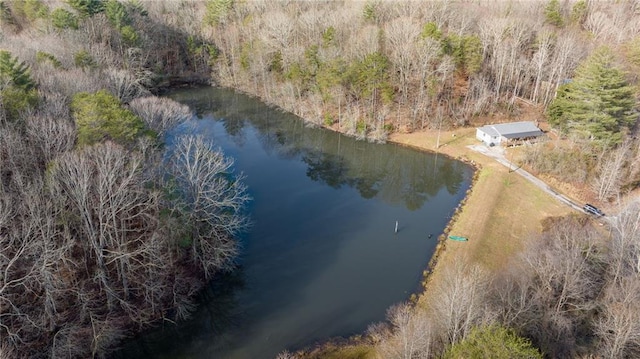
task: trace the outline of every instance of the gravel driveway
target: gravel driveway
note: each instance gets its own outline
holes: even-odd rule
[[[584,212],[581,205],[577,204],[565,196],[555,191],[544,182],[539,179],[528,172],[520,168],[506,159],[504,155],[504,150],[501,146],[489,147],[482,145],[471,145],[467,147],[474,151],[481,153],[486,156],[493,158],[498,162],[509,168],[509,172],[515,172],[531,182],[535,185],[555,198],[559,201],[581,212]]]

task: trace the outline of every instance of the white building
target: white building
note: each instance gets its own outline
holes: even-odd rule
[[[516,122],[490,125],[486,125],[477,129],[476,138],[489,146],[499,145],[505,143],[534,139],[545,134],[531,121],[523,121],[521,122]]]

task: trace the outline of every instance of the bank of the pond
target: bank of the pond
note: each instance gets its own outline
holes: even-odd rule
[[[468,145],[477,144],[474,128],[463,128],[450,131],[424,131],[407,134],[393,134],[388,141],[424,151],[434,151],[471,164],[477,169],[470,189],[442,235],[437,249],[428,265],[429,271],[425,271],[425,280],[422,292],[414,298],[418,308],[425,308],[429,305],[431,293],[429,288],[446,279],[444,273],[456,263],[478,264],[491,272],[497,273],[507,266],[510,258],[517,254],[524,246],[530,234],[542,232],[542,222],[546,217],[566,215],[571,212],[570,208],[561,204],[528,181],[492,159],[469,149]],[[375,351],[368,338],[360,336],[339,346],[334,343],[302,353],[304,358],[369,358],[375,356]],[[470,241],[464,242],[446,241],[447,233],[468,237]]]
[[[447,227],[452,234],[468,237],[468,242],[446,242],[445,249],[439,252],[438,262],[429,278],[429,282],[438,280],[443,268],[461,260],[474,264],[478,264],[492,271],[499,271],[507,265],[511,257],[521,250],[529,234],[542,232],[542,220],[548,217],[565,215],[571,212],[570,208],[563,205],[528,181],[492,159],[467,148],[468,145],[477,144],[474,128],[467,128],[443,133],[439,136],[441,145],[437,150],[454,158],[475,164],[478,169],[475,175],[471,191],[465,199],[457,215]],[[427,150],[435,150],[437,133],[422,132],[411,134],[399,134],[392,136],[391,141]],[[428,289],[421,297],[428,297]]]

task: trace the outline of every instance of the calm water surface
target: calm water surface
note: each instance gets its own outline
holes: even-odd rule
[[[268,107],[254,99],[223,89],[208,88],[175,92],[171,97],[189,105],[197,112],[199,118],[176,127],[167,137],[168,145],[177,134],[194,133],[204,135],[235,160],[236,171],[244,173],[253,200],[248,210],[253,222],[252,228],[241,237],[242,251],[236,272],[222,276],[201,295],[201,305],[191,320],[176,326],[168,324],[129,343],[117,356],[131,358],[271,358],[284,349],[294,350],[336,336],[347,336],[364,331],[370,324],[384,319],[387,308],[406,299],[419,288],[420,277],[434,250],[439,235],[470,185],[472,169],[460,162],[390,144],[378,145],[355,140],[327,130],[307,128],[299,118]],[[396,219],[399,223],[398,232],[394,233]]]

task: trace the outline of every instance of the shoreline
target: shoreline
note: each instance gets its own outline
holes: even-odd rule
[[[561,216],[571,213],[571,209],[561,205],[553,198],[491,158],[471,150],[466,146],[479,143],[475,136],[475,127],[462,127],[449,130],[422,130],[409,133],[390,133],[385,142],[412,148],[418,151],[436,153],[471,165],[474,169],[470,187],[441,234],[433,254],[425,263],[421,284],[408,300],[416,309],[427,306],[433,293],[429,289],[439,281],[445,280],[443,273],[455,263],[462,261],[466,264],[478,264],[493,274],[505,269],[511,257],[522,249],[531,234],[541,233],[543,220],[548,217]],[[328,338],[324,341],[295,352],[297,358],[325,359],[370,358],[376,347],[365,332],[348,337]],[[275,104],[266,102],[260,97],[232,87],[213,84],[208,86],[229,88],[255,98],[284,112],[290,112]],[[307,124],[325,129],[347,136],[353,137],[335,127],[314,123],[294,113]],[[447,242],[448,232],[470,238],[468,242]]]
[[[439,154],[441,154],[451,159],[465,163],[473,168],[473,173],[469,187],[466,191],[465,195],[458,204],[442,232],[438,236],[438,242],[431,257],[423,270],[421,284],[421,288],[411,295],[409,301],[414,304],[426,293],[430,279],[437,266],[440,256],[446,251],[448,235],[451,233],[452,229],[459,217],[463,212],[469,197],[473,195],[474,189],[482,169],[482,165],[474,160],[471,160],[462,155],[455,157],[449,154],[440,152],[436,150],[432,150],[415,145],[406,143],[402,141],[389,140],[388,143],[392,143],[401,146],[410,148],[418,151]],[[424,134],[430,131],[423,131]]]
[[[466,127],[440,132],[427,130],[410,133],[395,133],[390,135],[387,142],[412,148],[418,151],[437,153],[466,163],[475,168],[471,184],[439,238],[435,251],[425,264],[421,286],[408,300],[416,310],[428,306],[432,293],[431,289],[440,281],[446,280],[443,273],[455,263],[462,261],[468,264],[477,264],[488,269],[490,273],[497,273],[509,265],[509,258],[519,252],[526,244],[528,236],[542,231],[542,220],[549,217],[570,214],[572,209],[563,206],[524,179],[517,176],[493,159],[469,149],[465,146],[479,142],[475,139],[475,128]],[[302,358],[370,358],[375,351],[374,344],[365,332],[346,338],[328,338],[326,341],[295,353]],[[451,242],[446,240],[449,233],[453,233],[470,238],[468,242]]]
[[[492,275],[509,268],[510,260],[526,246],[532,234],[542,233],[542,220],[550,217],[567,215],[573,211],[524,179],[513,174],[508,169],[493,159],[468,149],[466,145],[477,144],[474,128],[454,130],[451,135],[462,139],[453,144],[449,144],[438,150],[456,159],[473,164],[476,169],[470,190],[462,201],[446,228],[452,233],[470,238],[469,242],[451,242],[446,240],[447,231],[444,234],[446,243],[433,256],[434,263],[426,274],[422,290],[418,295],[414,303],[416,307],[423,308],[428,307],[433,295],[433,289],[446,279],[447,269],[460,262],[483,267]],[[434,133],[428,131],[424,133],[395,135],[391,138],[397,143],[406,143],[420,150],[429,150],[429,141],[433,141]]]

